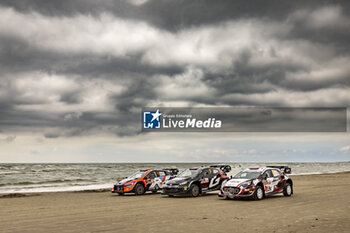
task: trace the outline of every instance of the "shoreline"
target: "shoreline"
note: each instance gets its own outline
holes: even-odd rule
[[[102,163],[106,165],[96,164],[83,165],[81,164],[72,165],[52,164],[39,164],[35,165],[11,164],[0,165],[0,175],[2,178],[0,184],[0,196],[13,193],[43,193],[56,192],[87,191],[105,189],[111,189],[116,182],[135,171],[140,170],[148,169],[152,167],[176,167],[181,170],[195,166],[206,166],[209,164],[200,164],[184,163],[161,165],[162,164],[138,163],[130,163],[130,166],[114,164]],[[305,163],[286,163],[283,165],[291,167],[293,173],[291,176],[309,175],[344,172],[350,171],[350,163],[339,162],[329,163],[315,163],[311,164]],[[225,163],[230,165],[232,169],[228,176],[234,175],[243,169],[248,167],[252,167],[274,165],[273,163],[259,163],[255,164],[250,162],[245,163],[237,163],[233,164]]]
[[[81,193],[102,192],[110,192],[112,188],[113,184],[108,188],[87,189],[75,189],[80,186],[66,186],[67,190],[61,190],[43,191],[39,192],[35,191],[26,191],[6,192],[0,192],[0,198],[5,198],[22,197],[35,196],[43,194],[58,193]],[[342,171],[338,172],[333,172],[317,173],[313,173],[293,174],[289,174],[293,179],[293,177],[304,176],[316,176],[320,175],[339,174],[350,174],[350,171]],[[73,191],[72,188],[75,188]],[[87,186],[82,186],[85,187]]]

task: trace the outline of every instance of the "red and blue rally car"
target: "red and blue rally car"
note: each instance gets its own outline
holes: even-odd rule
[[[163,183],[172,178],[178,173],[178,169],[172,169],[159,169],[155,170],[149,169],[139,171],[124,179],[116,183],[112,189],[112,193],[116,193],[120,195],[124,195],[126,193],[134,193],[137,195],[141,195],[148,191],[156,192],[162,188]]]

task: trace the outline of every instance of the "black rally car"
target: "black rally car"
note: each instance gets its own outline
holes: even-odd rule
[[[182,172],[174,178],[166,182],[162,187],[162,195],[175,196],[186,195],[196,197],[200,195],[210,191],[219,190],[223,181],[228,180],[227,173],[231,170],[231,166],[227,165],[215,165],[208,167],[200,167],[187,169]]]

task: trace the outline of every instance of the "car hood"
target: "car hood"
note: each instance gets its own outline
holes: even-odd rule
[[[136,180],[134,179],[129,179],[127,178],[122,180],[118,182],[117,181],[117,185],[124,185],[124,184],[129,182],[132,181]]]
[[[235,187],[244,182],[249,181],[249,179],[231,179],[224,185],[227,186]]]
[[[190,179],[188,178],[180,177],[182,178],[178,177],[176,177],[172,179],[167,182],[167,184],[177,184],[181,183],[185,181],[187,181]]]

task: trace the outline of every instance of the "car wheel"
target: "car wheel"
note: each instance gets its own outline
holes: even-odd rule
[[[257,186],[254,194],[254,199],[257,200],[262,200],[264,196],[264,191],[262,187],[261,186]]]
[[[196,184],[192,184],[190,189],[190,193],[192,197],[196,197],[199,196],[200,192],[200,189],[198,185]]]
[[[136,185],[135,188],[135,194],[138,195],[143,195],[145,192],[145,187],[141,184],[140,183]]]
[[[286,196],[291,196],[292,194],[292,187],[290,183],[286,183],[283,190],[283,195]]]

